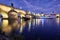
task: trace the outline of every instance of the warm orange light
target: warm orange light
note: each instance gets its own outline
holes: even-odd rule
[[[2,12],[3,13],[0,13],[3,17],[4,18],[8,18],[8,15],[7,14]]]
[[[13,8],[12,7],[0,4],[0,9],[2,9],[4,11],[8,12]],[[26,14],[26,12],[25,11],[14,8],[13,9],[16,11],[21,13],[19,14]]]
[[[56,16],[60,16],[59,14],[56,14]]]

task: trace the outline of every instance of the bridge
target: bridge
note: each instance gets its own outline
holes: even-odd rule
[[[26,11],[19,9],[15,8],[11,6],[3,5],[5,4],[0,4],[0,13],[3,17],[4,18],[8,18],[8,12],[12,9],[14,9],[17,13],[18,15],[18,13],[22,15],[20,16],[25,16],[26,15]],[[46,14],[40,13],[42,14],[37,14],[31,13],[33,14],[29,13],[31,14],[28,13],[28,15],[34,17],[32,18],[36,17],[39,18],[41,16],[45,15],[45,16],[49,15],[53,15],[60,16],[60,14]]]
[[[8,15],[7,15],[10,10],[13,9],[18,13],[19,13],[23,16],[27,13],[23,10],[19,9],[9,6],[2,4],[0,4],[0,13],[3,17],[4,18],[8,18]]]

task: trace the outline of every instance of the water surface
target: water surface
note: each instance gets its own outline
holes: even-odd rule
[[[5,35],[8,35],[8,37],[5,36],[6,38],[8,38],[7,40],[9,39],[14,39],[14,37],[10,38],[9,37],[11,37],[12,34],[16,35],[16,40],[19,40],[20,39],[20,40],[60,40],[60,18],[54,18],[54,19],[32,19],[32,20],[25,21],[22,19],[19,21],[19,20],[18,21],[16,20],[14,21],[14,20],[8,21],[8,20],[2,20],[2,21],[0,21],[0,28],[2,33],[0,33],[1,36],[4,33]],[[0,40],[2,37],[0,37]],[[18,36],[19,35],[19,36]],[[18,38],[17,37],[18,37]]]

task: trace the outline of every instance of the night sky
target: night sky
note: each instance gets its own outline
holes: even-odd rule
[[[0,0],[0,3],[10,6],[10,3],[13,3],[15,8],[17,8],[27,11],[29,11],[37,13],[41,13],[41,12],[49,14],[47,13],[53,13],[54,10],[54,13],[60,13],[60,0]]]

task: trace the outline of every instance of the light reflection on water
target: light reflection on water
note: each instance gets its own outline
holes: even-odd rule
[[[24,22],[22,18],[19,24],[17,20],[10,24],[9,25],[9,21],[7,20],[3,20],[2,23],[2,31],[7,32],[12,31],[12,27],[14,30],[16,28],[20,30],[20,32],[22,32],[24,28],[25,27],[27,22],[28,22],[28,30],[30,30],[32,25],[33,25],[33,29],[36,25],[36,27],[40,26],[40,24],[43,25],[44,23],[44,21],[49,22],[47,18],[47,20],[45,19],[33,19],[26,22],[25,20]],[[60,23],[60,18],[56,18],[57,25],[58,24]],[[1,23],[0,22],[0,24],[1,24]],[[37,25],[38,25],[39,26],[37,26]]]
[[[58,24],[60,24],[60,18],[56,18],[57,25]]]
[[[20,20],[20,22],[18,22],[17,20],[11,20],[12,21],[4,20],[0,22],[1,25],[0,26],[2,30],[2,32],[5,32],[5,34],[8,34],[11,33],[12,30],[15,30],[16,31],[17,30],[18,33],[25,33],[26,35],[28,35],[27,33],[30,32],[35,36],[34,34],[36,34],[36,35],[43,35],[43,33],[52,33],[53,34],[55,31],[54,31],[56,28],[57,32],[56,33],[60,30],[57,28],[60,27],[60,18],[56,18],[56,19],[54,18],[54,19],[32,19],[32,20],[24,21],[23,19]],[[33,31],[32,33],[31,31]],[[29,35],[30,36],[31,34]],[[12,22],[10,23],[10,22]],[[37,29],[37,28],[39,28]],[[51,31],[51,30],[53,30]],[[24,31],[26,31],[24,32]],[[40,32],[38,33],[38,32]],[[41,33],[39,34],[39,33]],[[54,27],[53,26],[54,26]],[[43,28],[43,29],[42,29]],[[37,31],[38,30],[38,31]],[[37,32],[36,32],[37,31]],[[60,32],[59,32],[60,33]],[[36,34],[37,33],[37,34]],[[27,37],[26,38],[27,38]]]

